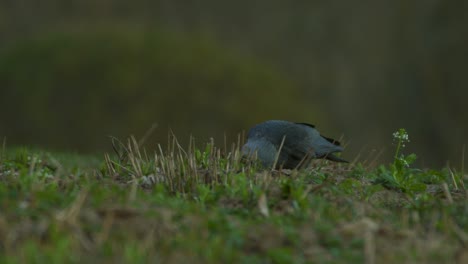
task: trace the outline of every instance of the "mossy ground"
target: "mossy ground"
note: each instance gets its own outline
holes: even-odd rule
[[[468,263],[468,211],[467,176],[448,168],[440,171],[426,170],[411,172],[417,184],[415,189],[389,185],[385,173],[391,167],[383,166],[379,169],[356,163],[346,165],[317,161],[311,169],[296,171],[263,170],[253,165],[243,163],[235,143],[230,150],[215,148],[212,143],[200,150],[192,144],[186,149],[181,148],[174,139],[168,149],[151,153],[140,149],[134,140],[115,149],[117,154],[95,157],[49,153],[44,151],[21,149],[3,151],[0,158],[0,263],[7,263],[235,263]]]

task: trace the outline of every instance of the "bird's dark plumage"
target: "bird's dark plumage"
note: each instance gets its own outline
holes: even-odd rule
[[[308,165],[311,159],[318,158],[323,158],[334,161],[341,162],[348,162],[332,154],[343,150],[338,141],[321,135],[315,128],[315,126],[307,123],[296,123],[287,121],[275,120],[270,120],[257,125],[253,127],[249,130],[246,144],[243,146],[242,151],[245,156],[252,157],[257,157],[262,163],[264,167],[273,167],[278,151],[280,150],[276,166],[287,169],[293,169]]]

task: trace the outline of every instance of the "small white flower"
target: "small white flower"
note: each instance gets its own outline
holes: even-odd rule
[[[399,129],[399,130],[393,133],[393,135],[394,139],[395,139],[402,142],[409,142],[409,136],[405,129]]]

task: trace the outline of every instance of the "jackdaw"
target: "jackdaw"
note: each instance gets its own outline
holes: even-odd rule
[[[279,120],[271,120],[256,125],[249,130],[246,144],[242,148],[243,155],[249,158],[257,158],[265,168],[272,168],[275,162],[278,151],[280,151],[276,164],[276,168],[293,169],[306,166],[310,163],[311,159],[318,158],[323,158],[338,162],[348,162],[332,154],[343,150],[338,141],[321,135],[315,128],[315,126],[307,123],[297,123]]]

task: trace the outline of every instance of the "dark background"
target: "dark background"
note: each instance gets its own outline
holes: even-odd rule
[[[411,138],[407,151],[418,153],[420,165],[433,167],[442,166],[448,161],[458,166],[462,161],[462,151],[468,140],[468,117],[465,112],[468,93],[468,1],[442,0],[283,1],[261,0],[216,1],[144,0],[71,0],[1,0],[0,9],[0,137],[6,137],[8,145],[31,145],[70,151],[93,152],[109,150],[110,144],[107,134],[123,138],[131,134],[141,137],[154,122],[159,125],[148,142],[149,147],[166,142],[170,127],[182,143],[187,142],[191,133],[200,144],[212,137],[222,146],[225,134],[229,142],[234,141],[238,133],[263,120],[280,119],[313,123],[327,136],[342,138],[347,147],[343,156],[351,160],[360,154],[361,159],[367,159],[383,150],[382,161],[389,162],[393,154],[392,133],[401,127],[406,128]]]

